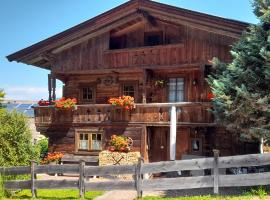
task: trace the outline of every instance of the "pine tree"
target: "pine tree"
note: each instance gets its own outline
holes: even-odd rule
[[[270,0],[255,0],[253,4],[255,15],[259,18],[260,22],[256,25],[251,25],[241,38],[232,48],[231,53],[233,58],[232,62],[228,64],[220,62],[216,57],[213,61],[215,72],[209,76],[207,80],[214,94],[213,105],[213,112],[215,115],[217,121],[224,125],[230,130],[243,136],[250,139],[260,139],[258,138],[270,139]]]

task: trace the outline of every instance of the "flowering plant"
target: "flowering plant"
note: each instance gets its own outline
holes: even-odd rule
[[[129,96],[120,96],[122,97],[115,98],[111,98],[107,101],[112,105],[115,106],[119,106],[123,107],[127,110],[131,110],[135,108],[134,99],[133,97]]]
[[[207,99],[209,100],[213,100],[214,98],[214,94],[211,92],[210,91],[207,95]]]
[[[130,137],[122,136],[112,135],[109,143],[110,145],[110,147],[108,149],[109,151],[114,152],[114,151],[121,152],[129,152],[131,149],[132,143],[133,145],[133,141]]]
[[[58,162],[59,162],[64,155],[63,153],[59,152],[55,152],[51,153],[48,153],[46,157],[41,161],[41,164],[47,164],[55,161]]]
[[[41,106],[46,106],[50,105],[50,101],[41,99],[42,100],[38,101],[38,105]]]
[[[157,79],[159,80],[156,80],[154,84],[156,86],[154,87],[158,87],[162,88],[166,85],[167,81],[162,79]]]
[[[74,109],[77,103],[77,99],[75,98],[67,98],[67,99],[63,97],[63,98],[60,99],[55,101],[55,107],[59,109]]]

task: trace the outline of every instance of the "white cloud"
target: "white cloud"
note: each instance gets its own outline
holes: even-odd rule
[[[48,99],[48,91],[47,87],[43,87],[27,86],[7,86],[3,88],[6,94],[5,98],[7,99],[14,100],[33,100]],[[56,90],[56,95],[57,97],[61,97],[62,95],[62,89],[61,87],[57,87]]]

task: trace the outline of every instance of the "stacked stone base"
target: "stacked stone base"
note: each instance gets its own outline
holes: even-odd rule
[[[99,153],[99,164],[100,166],[115,165],[115,166],[120,165],[133,165],[138,163],[138,159],[140,158],[140,152],[128,152],[130,153],[117,152],[103,151]],[[113,178],[117,178],[130,179],[135,178],[131,175],[122,175],[120,176],[110,176]]]

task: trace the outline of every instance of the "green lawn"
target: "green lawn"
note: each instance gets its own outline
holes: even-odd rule
[[[254,199],[254,196],[245,195],[243,196],[211,196],[203,196],[187,197],[170,198],[154,197],[145,197],[141,199],[144,200],[250,200]]]
[[[58,200],[62,199],[60,200],[66,199],[64,200],[73,199],[80,199],[79,196],[79,191],[77,190],[48,190],[44,189],[42,190],[38,190],[37,192],[37,196],[36,200]],[[8,200],[12,199],[14,200],[31,199],[31,194],[30,190],[23,190],[14,194],[9,198],[2,198],[2,200]],[[90,200],[94,199],[94,198],[103,194],[103,192],[95,191],[89,191],[91,192],[86,192],[85,199]],[[0,198],[1,200],[1,196]]]

